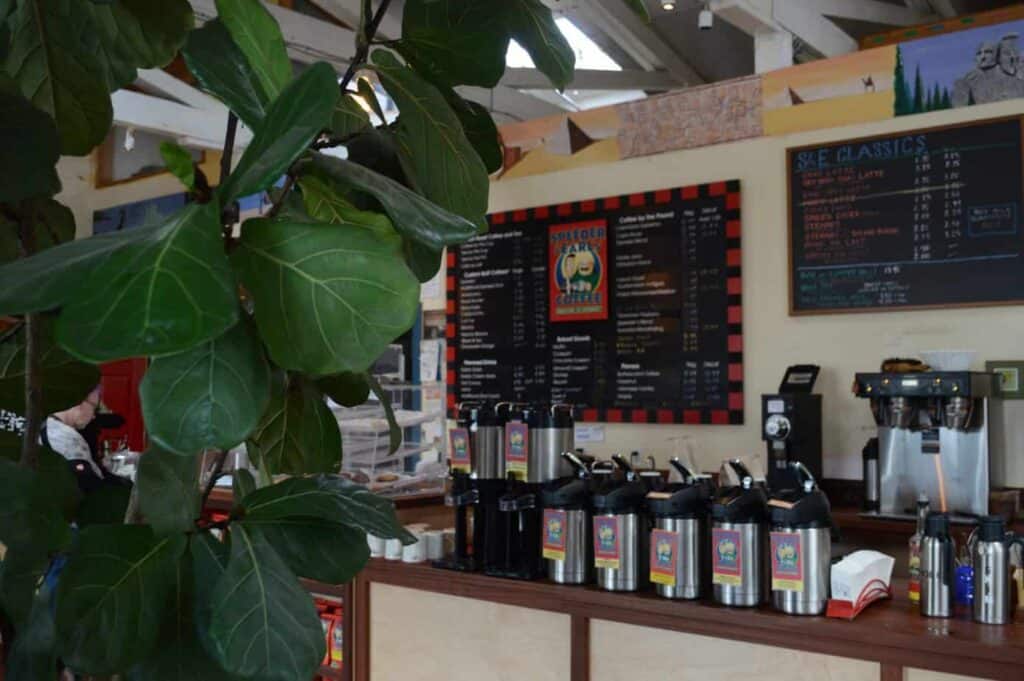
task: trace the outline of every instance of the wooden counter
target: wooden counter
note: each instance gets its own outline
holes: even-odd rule
[[[550,621],[539,618],[530,626],[561,631],[559,621],[566,620],[565,655],[571,681],[626,678],[609,671],[591,674],[591,667],[608,660],[592,647],[599,637],[603,647],[617,641],[655,641],[666,631],[684,635],[677,645],[715,647],[717,638],[728,652],[732,641],[752,645],[758,658],[778,652],[781,664],[804,659],[790,655],[794,650],[810,654],[800,665],[820,665],[825,678],[885,681],[959,679],[932,674],[938,672],[976,678],[1018,681],[1024,677],[1024,624],[1001,626],[979,625],[962,616],[946,620],[922,618],[904,597],[872,605],[853,622],[822,617],[790,617],[770,609],[734,609],[703,602],[668,601],[651,594],[610,593],[591,587],[562,586],[547,582],[523,582],[438,570],[425,564],[411,565],[373,559],[355,584],[355,681],[370,680],[371,653],[381,654],[380,646],[372,645],[368,635],[385,634],[407,617],[440,618],[432,628],[439,638],[451,613],[470,613],[474,601],[492,604],[501,615],[486,615],[481,622],[506,617],[518,622],[517,607],[563,619]],[[374,599],[387,596],[389,612],[373,614]],[[438,596],[464,598],[449,609]],[[444,650],[450,642],[438,639],[430,649]],[[432,596],[417,604],[416,592]],[[790,674],[791,679],[815,678],[804,674]],[[491,678],[526,678],[496,673]],[[704,677],[732,679],[732,673]],[[391,677],[374,671],[374,680]],[[906,593],[905,584],[896,584],[899,593]],[[425,637],[431,637],[431,625],[426,625]],[[768,674],[763,679],[787,678]],[[429,678],[413,674],[405,678]],[[467,638],[477,634],[467,629]],[[726,657],[743,653],[725,652]]]

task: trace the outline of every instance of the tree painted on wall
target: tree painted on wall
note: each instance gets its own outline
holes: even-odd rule
[[[902,49],[897,45],[896,52],[896,62],[894,72],[894,116],[901,116],[943,110],[952,108],[950,88],[941,86],[937,81],[930,89],[925,83],[919,65],[915,67],[915,73],[912,87],[906,76],[906,66]]]
[[[894,75],[894,114],[897,116],[907,115],[913,113],[910,88],[906,79],[902,49],[897,45],[896,52],[896,61]]]

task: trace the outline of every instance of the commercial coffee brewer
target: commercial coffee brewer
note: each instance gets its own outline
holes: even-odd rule
[[[878,430],[878,513],[885,516],[912,517],[918,496],[929,498],[933,509],[955,515],[978,516],[987,514],[992,458],[1002,454],[993,450],[990,412],[997,389],[997,375],[988,373],[930,371],[911,373],[857,373],[853,390],[858,397],[868,399]]]
[[[564,405],[514,405],[505,411],[504,439],[506,490],[498,500],[497,539],[500,543],[493,554],[488,554],[483,567],[487,575],[517,579],[530,580],[540,578],[545,570],[541,549],[541,529],[543,512],[541,494],[544,485],[573,475],[573,467],[561,453],[574,450],[574,422],[571,407]],[[485,539],[489,550],[492,545],[490,539]]]
[[[815,365],[796,365],[787,368],[777,395],[762,395],[762,437],[767,446],[766,478],[769,489],[795,489],[801,486],[790,463],[801,462],[816,479],[822,476],[822,395],[812,393],[820,368]]]
[[[504,447],[504,425],[508,418],[509,407],[505,404],[498,407],[487,404],[461,404],[458,410],[456,428],[449,432],[451,474],[445,503],[454,508],[454,552],[433,563],[438,567],[461,571],[476,571],[497,560],[505,545],[499,511],[500,499],[506,490]]]

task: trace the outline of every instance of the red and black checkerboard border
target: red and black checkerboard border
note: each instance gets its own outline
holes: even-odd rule
[[[744,395],[742,285],[742,233],[740,183],[738,179],[596,199],[494,213],[488,216],[490,227],[557,218],[584,218],[625,207],[654,209],[677,200],[695,200],[725,196],[726,248],[728,305],[727,316],[728,340],[728,409],[651,409],[579,408],[575,410],[576,419],[583,422],[739,425],[744,422]],[[459,262],[457,250],[451,249],[447,256],[446,291],[447,405],[450,416],[454,417],[458,399],[456,364],[459,352],[458,332],[458,290]]]

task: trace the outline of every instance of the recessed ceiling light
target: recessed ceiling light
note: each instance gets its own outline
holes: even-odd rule
[[[662,2],[662,7],[664,11],[674,11],[676,8],[676,2],[666,0]]]

